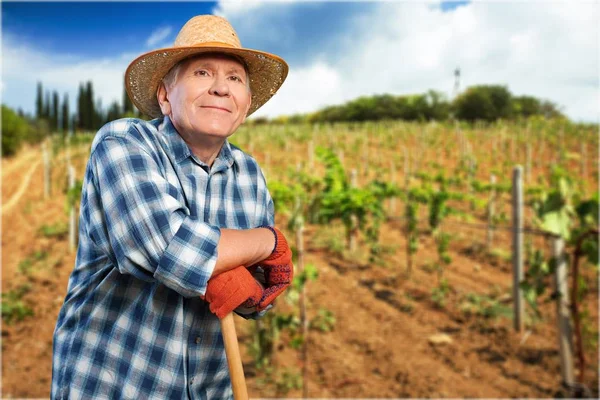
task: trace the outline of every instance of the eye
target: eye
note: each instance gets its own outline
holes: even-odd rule
[[[207,70],[196,70],[194,73],[195,76],[208,76],[209,74]]]
[[[230,79],[234,81],[236,81],[242,83],[242,81],[241,77],[240,77],[236,75],[232,75],[231,77],[230,75]]]

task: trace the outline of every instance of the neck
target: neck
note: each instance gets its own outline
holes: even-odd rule
[[[194,138],[193,142],[187,140],[187,138],[184,138],[184,141],[188,144],[193,154],[210,167],[212,167],[214,161],[217,157],[226,139],[218,138]]]
[[[210,167],[212,166],[226,140],[226,138],[195,133],[196,132],[186,132],[182,129],[179,129],[175,123],[171,121],[179,134],[191,150],[193,154]]]

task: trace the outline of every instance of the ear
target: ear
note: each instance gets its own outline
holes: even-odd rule
[[[171,107],[170,103],[168,99],[168,93],[165,84],[161,81],[159,84],[156,95],[162,114],[166,116],[170,116],[171,112]]]

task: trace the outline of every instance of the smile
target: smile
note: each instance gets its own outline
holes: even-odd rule
[[[225,108],[214,106],[201,106],[201,108],[206,108],[211,109],[218,110],[230,113],[231,111]]]

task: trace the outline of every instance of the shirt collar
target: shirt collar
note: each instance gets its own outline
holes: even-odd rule
[[[194,155],[187,144],[179,134],[168,116],[163,116],[163,122],[159,125],[159,130],[164,136],[176,162],[179,163],[191,156],[200,166],[207,167],[207,164],[202,161]],[[234,160],[231,148],[230,143],[226,140],[214,162],[210,172],[217,172],[227,169],[233,165]]]

